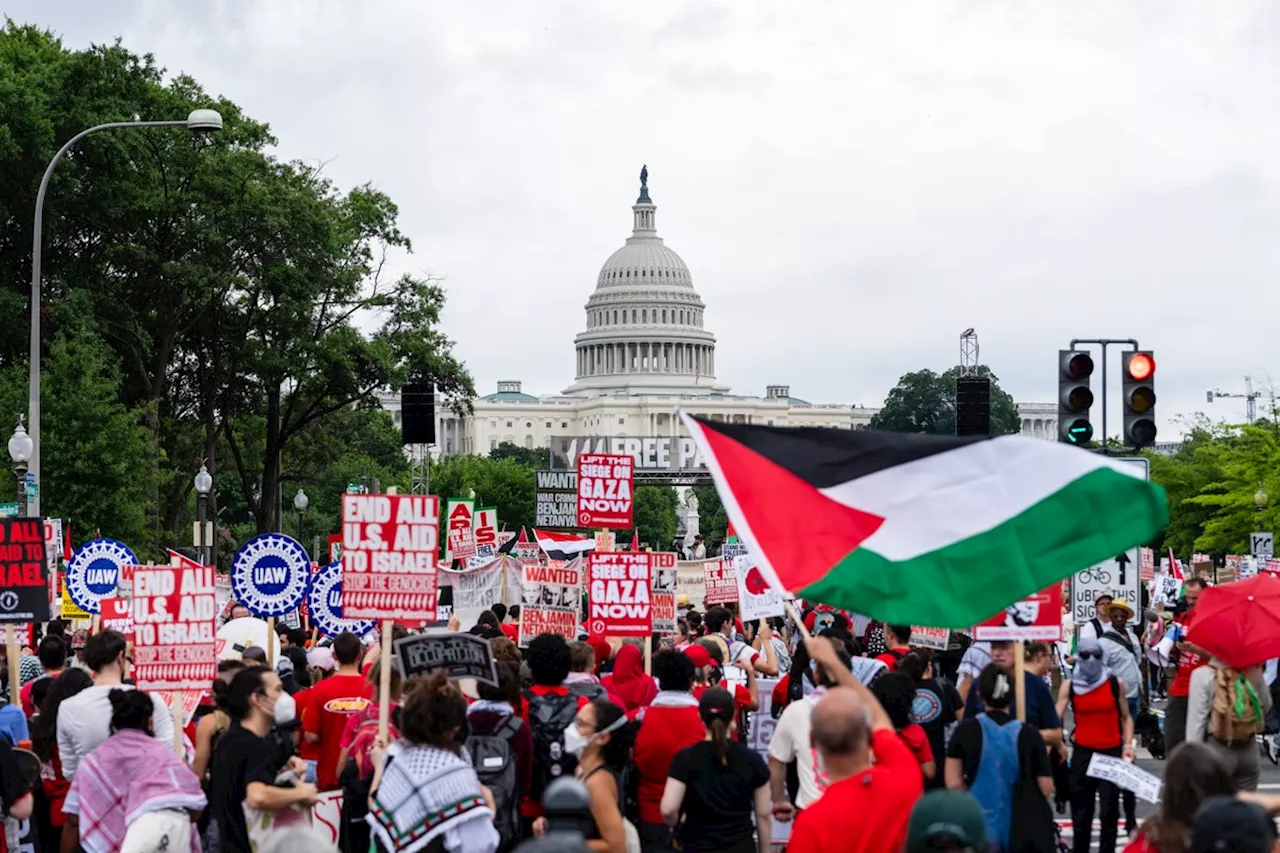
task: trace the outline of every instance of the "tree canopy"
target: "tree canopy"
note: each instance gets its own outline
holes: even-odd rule
[[[188,540],[194,505],[192,477],[202,458],[215,476],[214,510],[220,525],[234,535],[283,528],[294,491],[307,488],[315,528],[336,522],[337,485],[357,471],[375,471],[393,481],[408,475],[390,418],[375,410],[377,393],[399,388],[412,373],[435,382],[445,404],[465,409],[475,389],[439,326],[446,294],[432,279],[386,272],[391,254],[412,250],[392,199],[372,186],[337,188],[315,165],[279,159],[268,127],[184,75],[171,76],[149,55],[131,53],[121,42],[72,51],[50,32],[9,22],[0,33],[0,391],[8,414],[25,411],[32,218],[40,176],[59,145],[87,127],[112,120],[184,118],[193,108],[216,108],[224,119],[224,131],[204,139],[178,129],[114,130],[85,138],[55,170],[44,213],[43,323],[42,512],[72,519],[78,540],[98,528],[149,555]]]
[[[959,367],[953,367],[939,374],[927,369],[904,374],[890,392],[883,407],[870,421],[869,428],[883,431],[943,435],[955,435],[956,421],[956,380],[959,373]],[[1021,428],[1021,420],[1013,398],[999,387],[997,378],[986,365],[979,365],[976,369],[977,374],[990,378],[991,434],[1017,434]]]

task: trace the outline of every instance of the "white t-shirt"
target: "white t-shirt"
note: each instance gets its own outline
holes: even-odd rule
[[[817,695],[790,702],[783,711],[777,722],[768,750],[768,756],[786,765],[794,760],[797,766],[798,788],[795,806],[800,809],[808,808],[821,797],[825,786],[820,787],[817,778],[817,755],[811,744],[811,714]]]
[[[79,762],[109,737],[112,711],[109,695],[112,690],[133,690],[131,685],[99,686],[95,685],[64,701],[58,710],[57,735],[59,754],[64,778],[71,781]],[[174,742],[173,718],[168,707],[154,692],[151,696],[154,708],[152,721],[155,739],[168,745]]]

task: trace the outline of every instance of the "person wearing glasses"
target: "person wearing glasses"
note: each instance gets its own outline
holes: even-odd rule
[[[1119,807],[1119,789],[1112,783],[1088,776],[1087,771],[1095,753],[1130,761],[1134,760],[1133,721],[1126,698],[1126,686],[1104,663],[1102,648],[1097,639],[1090,637],[1079,640],[1072,678],[1060,687],[1057,708],[1060,717],[1070,706],[1075,723],[1072,739],[1074,746],[1070,767],[1073,844],[1076,853],[1090,853],[1095,797],[1101,800],[1098,853],[1114,853],[1118,831]]]

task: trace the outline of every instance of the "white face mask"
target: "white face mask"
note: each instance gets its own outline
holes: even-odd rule
[[[296,703],[293,696],[286,692],[282,691],[273,708],[273,714],[274,722],[279,725],[285,725],[294,721],[296,717]]]
[[[569,754],[579,758],[585,750],[591,739],[592,738],[582,735],[577,726],[576,722],[571,722],[563,732],[564,750]]]

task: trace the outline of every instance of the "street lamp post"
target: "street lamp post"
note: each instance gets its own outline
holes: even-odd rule
[[[211,543],[208,529],[208,501],[213,485],[213,479],[203,462],[194,479],[194,484],[197,494],[197,520],[199,532],[197,542],[198,557],[202,566],[208,566],[213,564]]]
[[[34,442],[24,427],[23,420],[20,415],[15,430],[8,441],[8,450],[12,461],[17,483],[16,491],[17,501],[17,516],[22,517],[28,516],[28,503],[26,487],[26,476],[29,462],[32,458]]]
[[[137,121],[104,123],[84,130],[67,141],[55,154],[47,166],[38,189],[35,206],[33,236],[30,318],[29,391],[30,438],[33,448],[29,462],[29,469],[38,488],[40,481],[40,438],[41,416],[40,397],[41,387],[40,364],[41,338],[40,334],[42,237],[44,201],[55,167],[72,147],[87,136],[103,131],[126,128],[148,128],[185,127],[193,132],[202,133],[220,131],[224,125],[218,111],[207,109],[198,109],[191,112],[185,120],[171,121]],[[32,514],[39,516],[39,492],[30,501]]]
[[[308,497],[300,487],[293,500],[293,504],[298,516],[298,542],[304,542],[304,529],[303,527],[304,515],[309,503]]]

